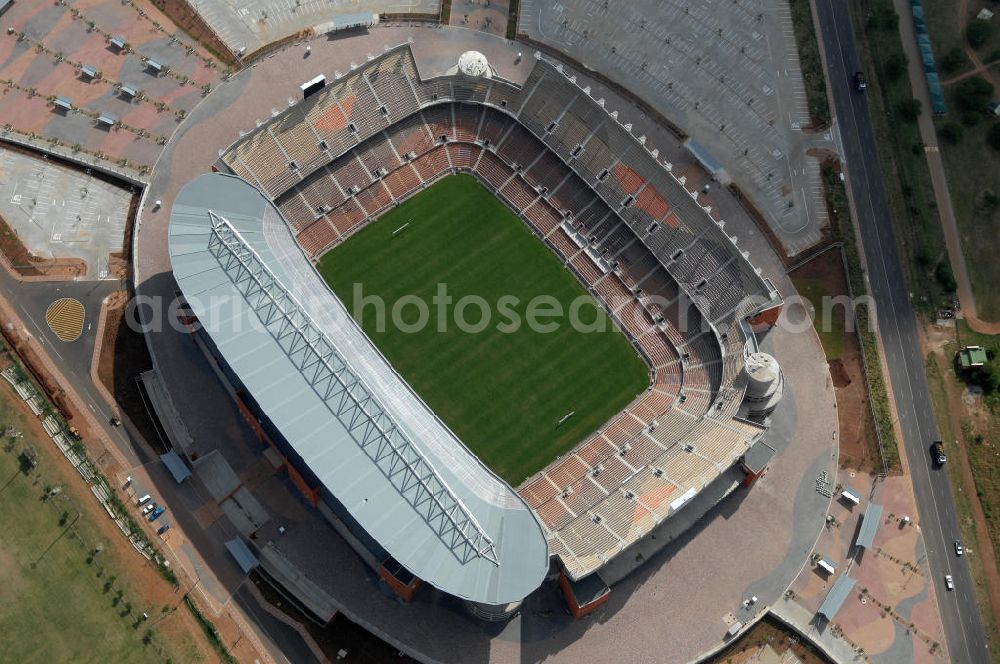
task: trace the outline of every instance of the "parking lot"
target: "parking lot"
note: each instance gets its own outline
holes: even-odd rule
[[[604,0],[524,0],[518,31],[553,47],[630,89],[703,145],[726,172],[720,179],[730,179],[754,200],[790,254],[798,253],[819,241],[827,220],[817,159],[807,154],[810,149],[836,150],[836,136],[832,131],[808,132],[809,115],[788,3],[759,0],[636,1],[629,3],[611,3]]]
[[[85,279],[90,280],[112,278],[109,268],[109,253],[121,252],[131,193],[94,177],[48,161],[0,147],[0,215],[17,234],[28,251],[41,258],[80,258],[87,264]]]

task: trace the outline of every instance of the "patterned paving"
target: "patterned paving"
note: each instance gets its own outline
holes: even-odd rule
[[[85,317],[85,309],[81,301],[71,298],[62,298],[53,302],[48,308],[45,315],[46,321],[50,328],[57,336],[61,340],[65,342],[72,342],[79,338],[82,333]]]
[[[140,175],[148,171],[178,124],[222,78],[224,68],[146,0],[124,3],[119,0],[76,0],[72,3],[16,2],[5,12],[0,40],[0,116],[6,129],[21,138],[38,138],[45,147],[62,146],[82,156],[90,155]],[[58,97],[67,100],[67,108],[54,104]],[[123,43],[120,49],[113,41],[120,36]]]

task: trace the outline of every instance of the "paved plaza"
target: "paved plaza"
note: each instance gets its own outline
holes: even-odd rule
[[[271,42],[333,20],[335,16],[360,13],[419,14],[438,15],[440,11],[440,0],[191,0],[190,4],[234,53],[243,49],[250,53]]]
[[[877,482],[872,495],[872,476],[841,468],[832,481],[835,487],[851,488],[860,494],[860,505],[853,505],[836,497],[830,506],[831,521],[823,530],[813,552],[836,566],[836,574],[828,574],[811,560],[793,584],[794,602],[814,615],[838,578],[847,575],[856,581],[854,588],[832,620],[805,626],[809,637],[838,637],[852,647],[863,648],[870,661],[887,664],[898,662],[949,662],[933,585],[930,581],[925,549],[909,477],[893,476]],[[868,502],[880,505],[882,510],[872,547],[859,551],[854,544]]]
[[[95,156],[140,175],[149,170],[178,124],[222,78],[223,68],[206,52],[151,5],[140,9],[116,0],[81,0],[64,5],[48,2],[16,2],[0,18],[0,79],[3,83],[0,99],[0,119],[19,138],[39,137],[47,149],[55,142],[78,157]],[[110,41],[120,36],[127,47],[119,49]],[[56,97],[66,100],[68,109],[54,103]]]
[[[550,46],[631,90],[704,146],[733,182],[754,200],[790,254],[796,254],[818,242],[827,220],[817,159],[807,154],[810,149],[837,150],[833,131],[807,132],[810,123],[789,8],[783,0],[701,0],[694,2],[644,0],[620,4],[603,0],[527,0],[523,1],[518,32]]]
[[[507,28],[509,11],[509,0],[456,0],[452,2],[451,10],[450,25],[468,28],[499,36],[504,36]]]
[[[131,193],[80,171],[0,147],[0,214],[15,231],[29,252],[41,258],[79,258],[87,263],[85,278],[89,280],[110,278],[109,253],[122,252],[122,247]]]

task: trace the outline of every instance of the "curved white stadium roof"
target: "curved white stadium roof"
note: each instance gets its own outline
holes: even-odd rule
[[[170,215],[169,248],[175,278],[193,310],[223,357],[275,426],[324,485],[376,541],[411,573],[445,592],[475,602],[498,605],[521,600],[540,585],[548,569],[548,545],[541,526],[521,496],[484,466],[417,396],[357,326],[299,248],[277,209],[256,187],[235,176],[213,173],[197,177],[180,190]]]

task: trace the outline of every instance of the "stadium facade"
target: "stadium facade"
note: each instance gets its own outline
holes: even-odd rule
[[[421,79],[407,44],[351,70],[225,149],[212,174],[199,175],[182,189],[171,210],[169,249],[175,278],[199,323],[198,330],[263,439],[275,446],[302,492],[401,596],[408,598],[420,580],[465,601],[475,614],[488,619],[506,617],[551,574],[557,574],[575,616],[606,600],[609,586],[643,562],[636,544],[664,546],[727,495],[767,470],[766,419],[780,399],[784,380],[775,361],[758,350],[753,327],[773,322],[782,300],[712,215],[659,155],[557,65],[540,57],[522,87],[495,76],[470,76],[465,68],[443,77]],[[442,176],[469,171],[511,207],[604,306],[650,366],[650,388],[586,440],[514,490],[477,459],[405,382],[356,324],[313,267],[312,261],[390,208]]]

